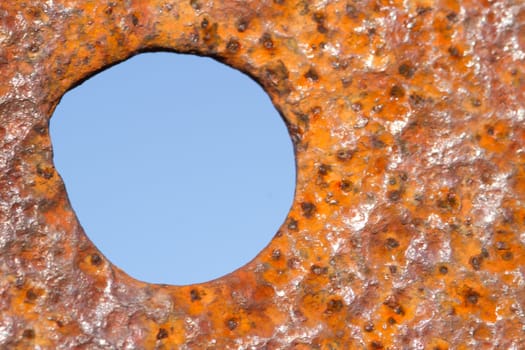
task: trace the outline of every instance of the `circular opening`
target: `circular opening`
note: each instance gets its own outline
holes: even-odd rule
[[[202,282],[222,276],[249,262],[266,246],[284,221],[292,203],[295,184],[295,165],[292,144],[284,123],[264,91],[247,76],[211,59],[167,53],[151,53],[140,55],[100,73],[66,94],[55,111],[51,124],[55,164],[65,182],[69,198],[88,236],[113,263],[137,279],[153,283],[187,284]]]

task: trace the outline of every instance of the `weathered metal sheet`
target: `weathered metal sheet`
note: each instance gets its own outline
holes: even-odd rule
[[[244,0],[145,0],[107,1],[80,0],[0,1],[0,348],[95,349],[522,349],[525,331],[525,2],[517,0],[331,0]],[[161,50],[211,56],[250,75],[264,87],[287,122],[295,147],[297,167],[296,199],[284,224],[269,245],[251,263],[220,279],[192,286],[153,285],[134,280],[109,262],[86,237],[69,203],[62,181],[53,164],[48,122],[63,93],[95,73],[139,52]],[[191,269],[191,260],[172,269]]]

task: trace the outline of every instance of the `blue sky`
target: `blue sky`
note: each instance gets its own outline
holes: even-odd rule
[[[202,282],[219,277],[240,267],[255,257],[269,242],[285,219],[292,202],[295,186],[295,166],[292,145],[284,123],[261,87],[244,74],[211,59],[170,53],[146,53],[135,57],[98,74],[66,94],[50,120],[55,164],[65,183],[70,200],[84,229],[95,244],[112,262],[137,279],[153,283],[186,284]]]

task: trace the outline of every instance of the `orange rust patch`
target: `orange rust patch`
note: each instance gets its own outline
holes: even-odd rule
[[[0,272],[0,348],[68,348],[367,349],[426,348],[430,349],[519,348],[524,338],[525,242],[525,4],[503,0],[485,1],[420,0],[398,1],[243,1],[161,0],[97,2],[84,0],[0,1]],[[165,50],[213,57],[250,75],[263,86],[286,121],[295,148],[297,167],[296,197],[290,213],[270,244],[251,263],[217,280],[190,286],[154,285],[136,281],[108,261],[87,238],[68,202],[63,183],[53,164],[48,121],[63,94],[88,77],[139,52]]]

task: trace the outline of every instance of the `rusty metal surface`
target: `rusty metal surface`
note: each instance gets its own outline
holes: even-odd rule
[[[130,0],[122,1],[66,0],[0,1],[0,348],[5,349],[406,349],[524,349],[525,329],[525,2],[518,0],[347,0],[262,0]],[[48,122],[62,95],[80,81],[138,52],[164,50],[212,56],[252,76],[264,87],[287,122],[295,146],[298,176],[295,200],[287,219],[273,240],[251,263],[220,279],[192,286],[151,285],[134,280],[110,263],[88,240],[70,206],[62,181],[53,164]]]

